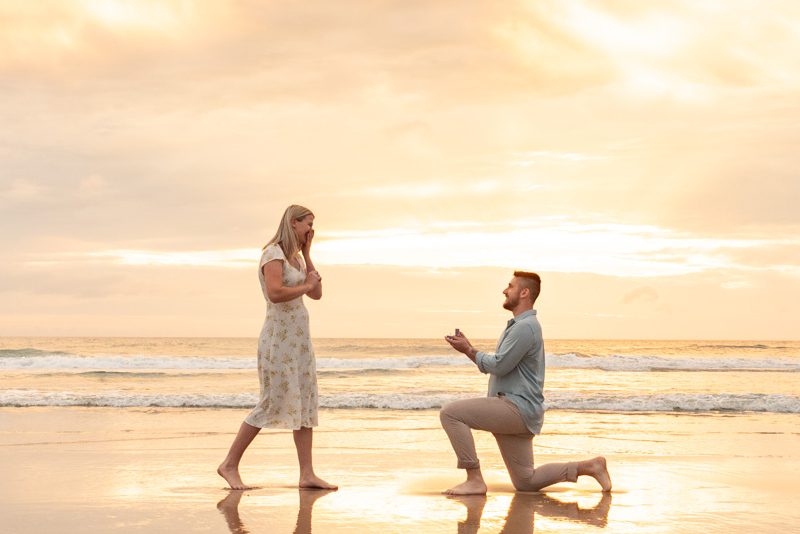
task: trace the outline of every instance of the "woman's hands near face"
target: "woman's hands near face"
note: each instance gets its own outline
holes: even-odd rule
[[[303,255],[307,257],[309,255],[312,242],[314,235],[314,230],[310,229],[308,232],[304,244],[303,242],[302,251]]]

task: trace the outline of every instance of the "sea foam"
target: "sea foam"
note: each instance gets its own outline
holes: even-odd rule
[[[612,395],[583,394],[563,391],[546,396],[546,409],[553,410],[626,412],[734,412],[800,413],[800,396],[773,394],[696,394]],[[229,394],[205,394],[199,393],[155,394],[114,392],[92,393],[68,391],[55,392],[24,389],[11,389],[0,392],[0,406],[26,407],[31,406],[139,407],[154,407],[177,408],[189,407],[210,408],[252,408],[258,400],[257,395],[249,393]],[[319,400],[322,408],[409,410],[437,409],[448,402],[475,396],[463,394],[445,394],[425,395],[402,393],[382,394],[347,393],[336,395],[322,395]]]
[[[136,370],[244,370],[256,368],[256,356],[183,356],[97,355],[87,356],[58,352],[39,351],[34,349],[0,350],[0,370],[101,370],[113,371]],[[613,372],[692,371],[761,371],[800,372],[800,360],[784,357],[763,357],[759,358],[731,357],[684,357],[649,355],[587,355],[576,353],[548,354],[546,358],[547,367],[554,369],[595,369]],[[322,370],[396,370],[441,367],[463,367],[473,365],[468,359],[458,354],[447,356],[422,354],[417,356],[366,358],[333,358],[317,355],[317,369]]]

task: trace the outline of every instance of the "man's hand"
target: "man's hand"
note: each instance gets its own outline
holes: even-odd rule
[[[477,351],[468,340],[468,338],[459,331],[456,335],[452,336],[449,335],[445,336],[445,340],[456,350],[466,355],[474,362]]]

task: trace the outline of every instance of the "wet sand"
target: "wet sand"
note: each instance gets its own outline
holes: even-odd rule
[[[800,485],[794,478],[800,471],[800,417],[789,414],[699,415],[548,412],[543,435],[534,440],[536,463],[585,458],[600,454],[607,456],[615,492],[605,497],[595,482],[583,476],[576,485],[564,483],[537,494],[514,493],[491,435],[475,434],[489,488],[487,497],[447,498],[438,492],[462,480],[435,411],[323,410],[315,437],[315,464],[319,475],[342,486],[337,492],[298,491],[296,461],[290,432],[263,431],[245,456],[242,467],[243,479],[258,488],[231,492],[214,472],[246,412],[226,409],[0,408],[0,466],[4,479],[0,487],[0,514],[3,533],[82,532],[212,533],[395,532],[591,532],[717,532],[790,531],[800,520],[795,502]]]

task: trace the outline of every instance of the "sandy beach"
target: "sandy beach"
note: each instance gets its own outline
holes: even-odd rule
[[[0,409],[0,467],[5,475],[0,494],[4,533],[94,532],[207,532],[211,533],[374,532],[549,532],[606,530],[610,532],[777,532],[795,528],[800,515],[794,504],[799,483],[793,478],[800,469],[800,437],[795,414],[749,414],[706,416],[663,414],[549,413],[544,434],[535,439],[536,463],[605,454],[615,483],[613,495],[604,497],[592,479],[580,478],[578,485],[560,484],[540,494],[514,493],[491,436],[478,433],[477,442],[489,483],[489,496],[452,499],[438,493],[461,478],[434,409],[411,412],[324,410],[315,437],[315,463],[319,474],[341,486],[338,492],[302,492],[295,489],[296,465],[290,432],[264,431],[244,458],[242,477],[257,489],[231,492],[214,472],[245,412],[231,409],[182,409],[33,407]]]

